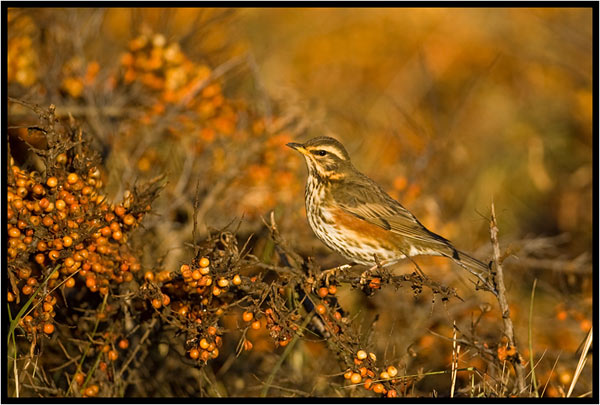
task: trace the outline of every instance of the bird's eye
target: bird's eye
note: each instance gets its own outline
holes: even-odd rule
[[[320,156],[324,156],[328,153],[324,150],[320,150],[316,152],[318,153],[317,154]]]

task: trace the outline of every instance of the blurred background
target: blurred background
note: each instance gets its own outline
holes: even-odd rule
[[[296,250],[328,268],[345,262],[318,242],[308,226],[304,211],[305,162],[284,144],[326,134],[344,143],[356,167],[381,185],[432,230],[482,260],[490,260],[489,223],[491,202],[495,203],[511,310],[520,347],[529,360],[528,331],[533,330],[532,343],[541,383],[548,383],[545,395],[562,396],[570,383],[579,357],[578,349],[592,325],[592,196],[593,132],[592,10],[580,8],[448,9],[439,8],[363,9],[195,9],[52,9],[8,9],[7,95],[44,106],[55,104],[60,117],[78,119],[103,157],[103,178],[110,196],[116,201],[137,181],[164,175],[168,183],[132,242],[142,253],[145,268],[175,268],[191,257],[194,201],[198,200],[198,239],[233,222],[242,243],[251,235],[253,253],[267,261],[272,253],[262,218],[274,211],[282,234]],[[373,340],[388,359],[410,374],[449,368],[452,344],[429,332],[451,337],[453,320],[466,329],[479,312],[490,322],[483,338],[498,339],[503,330],[493,300],[481,292],[474,293],[464,274],[446,259],[417,259],[427,275],[458,290],[465,302],[444,304],[410,291],[385,289],[370,299],[345,288],[339,297],[367,328],[373,321]],[[315,395],[329,393],[329,361],[315,362],[315,357],[334,358],[319,347],[305,343],[286,367],[300,373],[278,383]],[[43,147],[45,140],[21,128],[35,119],[16,103],[8,103],[9,148],[18,164],[35,168],[39,164],[27,151],[26,142]],[[221,384],[229,395],[254,395],[252,389],[268,372],[267,345],[262,355],[258,347],[247,364],[225,369],[232,380]],[[416,393],[447,392],[451,379],[445,375],[422,378]],[[591,357],[576,391],[580,395],[591,390]],[[460,365],[485,367],[484,361],[465,352]],[[532,284],[537,279],[534,317],[529,318]],[[174,363],[151,378],[157,378],[182,366]],[[398,273],[412,271],[412,263],[400,263]],[[248,364],[254,367],[258,380],[246,376]],[[148,388],[149,395],[168,395]],[[190,394],[173,388],[171,395]],[[488,302],[493,308],[486,312],[481,309]]]

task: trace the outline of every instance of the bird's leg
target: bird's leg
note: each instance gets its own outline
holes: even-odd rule
[[[322,280],[323,276],[325,276],[325,281],[326,285],[329,285],[329,277],[330,277],[336,273],[336,272],[346,270],[352,267],[353,265],[351,262],[350,264],[346,264],[322,271],[318,277],[318,281]]]

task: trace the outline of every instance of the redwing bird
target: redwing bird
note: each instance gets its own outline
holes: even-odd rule
[[[355,263],[376,267],[376,257],[381,265],[393,264],[404,258],[419,255],[446,256],[479,278],[487,289],[495,291],[490,275],[490,266],[456,249],[450,241],[429,230],[411,213],[398,202],[388,195],[380,186],[353,166],[349,156],[342,144],[331,137],[316,137],[303,144],[297,143],[286,144],[304,156],[308,170],[308,177],[305,190],[305,202],[308,221],[315,235],[330,248]]]

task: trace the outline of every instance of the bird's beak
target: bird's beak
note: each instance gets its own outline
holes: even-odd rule
[[[285,145],[301,153],[306,155],[307,153],[307,151],[302,144],[296,143],[288,143]]]

